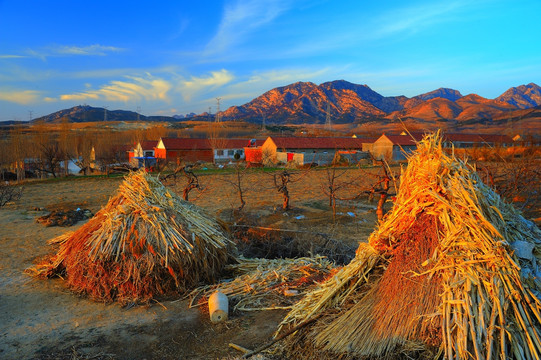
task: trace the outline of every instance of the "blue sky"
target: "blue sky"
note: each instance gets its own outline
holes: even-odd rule
[[[216,111],[216,98],[221,97],[221,109],[243,104],[273,88],[300,81],[323,82],[341,79],[368,86],[384,96],[405,95],[410,97],[445,86],[458,90],[464,95],[474,93],[489,98],[496,97],[511,87],[533,82],[541,85],[541,38],[538,24],[541,5],[539,0],[506,1],[502,0],[389,1],[281,0],[208,1],[82,1],[0,0],[0,120],[28,120],[31,112],[34,118],[80,104],[135,111],[139,108],[144,115],[168,115]]]

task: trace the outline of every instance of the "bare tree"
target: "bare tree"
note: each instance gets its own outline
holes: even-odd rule
[[[14,166],[17,178],[17,182],[25,179],[25,171],[24,163],[25,165],[25,160],[29,154],[31,146],[30,147],[31,143],[28,142],[27,137],[23,134],[21,126],[15,126],[11,132],[10,137],[10,144],[11,162]]]
[[[52,176],[56,178],[62,162],[66,158],[65,154],[56,141],[52,141],[41,145],[41,160],[38,162],[40,171],[51,174]]]
[[[187,180],[187,182],[184,188],[183,193],[183,198],[185,201],[189,201],[189,194],[191,190],[200,188],[198,177],[195,175],[189,166],[185,166],[181,169],[183,169],[183,173]]]
[[[69,161],[73,156],[70,155],[70,151],[72,147],[70,143],[71,143],[71,137],[69,136],[70,128],[69,119],[65,116],[62,120],[60,129],[59,140],[59,146],[64,156],[63,160],[62,158],[64,169],[64,176],[69,176]]]
[[[290,199],[289,194],[288,185],[290,181],[290,176],[291,174],[285,169],[278,174],[273,174],[274,184],[278,192],[282,194],[283,198],[283,202],[282,209],[287,211],[289,208],[289,203]],[[278,177],[280,181],[277,180]]]
[[[342,170],[337,173],[337,168],[335,166],[326,169],[326,186],[322,185],[323,191],[329,198],[329,206],[332,208],[333,218],[336,216],[336,201],[338,197],[337,192],[342,188],[350,186],[354,181],[343,182],[339,182],[338,178],[340,178],[347,173],[347,168]]]
[[[96,133],[90,133],[85,131],[78,133],[74,140],[73,161],[83,172],[86,175],[93,170],[93,161],[95,161],[95,153],[94,155],[94,159],[92,155],[93,151],[93,146],[95,142]]]
[[[379,194],[379,198],[376,212],[378,220],[382,220],[385,213],[384,207],[386,200],[389,195],[390,183],[393,178],[389,172],[387,164],[384,160],[379,160],[373,159],[374,163],[381,163],[381,172],[379,176],[379,180],[374,184],[369,192],[369,198],[372,200],[375,194]]]
[[[6,205],[8,202],[15,201],[19,200],[21,198],[23,189],[21,188],[23,187],[16,188],[16,187],[5,182],[6,183],[0,183],[0,208]]]
[[[244,197],[245,190],[243,186],[243,181],[245,173],[247,168],[246,165],[242,166],[238,162],[235,168],[234,180],[230,180],[226,178],[222,179],[228,183],[234,188],[238,195],[241,206],[235,211],[239,212],[242,211],[246,204]]]

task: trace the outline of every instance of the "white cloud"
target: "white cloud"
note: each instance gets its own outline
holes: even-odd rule
[[[451,21],[455,21],[463,17],[465,12],[469,6],[474,6],[475,2],[459,0],[448,2],[449,1],[409,6],[400,9],[394,9],[383,14],[374,21],[374,37],[391,36],[400,33],[408,32],[409,33],[416,33],[437,24]]]
[[[97,44],[93,45],[85,46],[61,46],[55,47],[51,49],[53,54],[68,55],[96,56],[103,56],[111,52],[119,52],[124,50],[117,47],[109,46],[105,46]]]
[[[38,91],[30,90],[14,91],[4,90],[0,92],[0,100],[25,105],[33,103],[39,100],[40,94]]]
[[[190,100],[194,95],[199,93],[203,91],[207,91],[216,89],[229,83],[233,81],[234,77],[231,73],[224,69],[219,71],[215,71],[211,72],[210,76],[204,77],[198,77],[192,76],[189,80],[185,80],[181,81],[178,87],[178,90],[182,95],[185,100]]]
[[[169,82],[163,79],[154,77],[148,73],[145,78],[141,77],[126,77],[129,81],[113,81],[97,90],[91,90],[70,94],[64,94],[60,96],[60,100],[96,100],[103,99],[109,101],[121,101],[125,102],[145,100],[156,100],[169,101],[168,93],[172,86]]]
[[[216,34],[207,45],[205,51],[207,55],[221,53],[242,42],[247,35],[254,32],[256,29],[268,24],[289,8],[289,1],[281,0],[239,0],[231,5],[226,5],[221,21]]]
[[[110,53],[116,53],[124,51],[124,49],[112,46],[106,46],[98,44],[92,44],[94,45],[82,46],[74,46],[58,45],[50,46],[38,49],[28,49],[24,51],[24,54],[10,54],[0,55],[0,59],[9,59],[35,57],[45,61],[49,57],[78,56],[105,56]]]
[[[11,54],[2,54],[4,55],[0,55],[0,59],[14,59],[23,58],[27,57],[27,56]]]

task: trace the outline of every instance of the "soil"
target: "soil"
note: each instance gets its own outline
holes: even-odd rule
[[[212,324],[207,313],[197,308],[188,308],[188,300],[177,299],[159,300],[145,306],[121,306],[115,303],[104,304],[70,293],[62,279],[38,280],[30,277],[23,272],[35,262],[52,251],[46,241],[66,232],[75,230],[88,220],[83,220],[70,227],[47,227],[37,222],[37,218],[55,210],[69,211],[81,208],[96,213],[116,191],[122,178],[76,178],[59,181],[36,181],[26,183],[20,200],[0,208],[0,245],[2,249],[0,260],[0,359],[232,359],[242,354],[228,346],[230,342],[252,350],[270,340],[277,325],[286,313],[282,310],[277,310],[230,314],[229,320],[219,324]],[[351,258],[358,242],[366,240],[376,224],[375,205],[363,200],[339,201],[336,216],[332,215],[328,198],[321,189],[328,185],[325,169],[306,173],[295,173],[290,184],[291,210],[281,210],[282,198],[274,187],[272,176],[261,171],[243,174],[242,181],[246,206],[241,212],[234,211],[240,204],[233,182],[234,175],[200,175],[199,180],[203,190],[190,193],[191,200],[226,222],[233,234],[248,236],[243,241],[250,241],[249,233],[237,230],[254,228],[268,235],[269,239],[290,241],[296,244],[297,252],[327,251],[330,256],[339,255],[343,257],[344,249],[351,249]],[[372,175],[353,169],[339,179],[343,183],[352,182],[352,186],[344,187],[340,196],[349,197],[375,181]],[[169,184],[178,194],[182,194],[183,186],[182,179]],[[323,239],[318,247],[314,247],[318,237]],[[271,256],[285,255],[279,251]]]

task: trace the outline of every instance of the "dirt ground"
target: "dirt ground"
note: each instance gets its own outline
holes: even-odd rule
[[[270,340],[273,332],[286,312],[278,310],[230,314],[230,319],[224,323],[212,325],[207,314],[198,309],[188,309],[188,300],[173,299],[154,303],[147,306],[122,307],[117,304],[102,304],[73,294],[66,288],[62,279],[36,280],[24,274],[24,270],[32,265],[35,260],[51,252],[47,241],[67,231],[77,230],[84,222],[68,227],[45,227],[35,219],[55,209],[89,209],[94,213],[104,206],[121,182],[120,178],[86,178],[26,183],[20,200],[0,208],[0,358],[5,359],[231,359],[242,354],[227,345],[233,343],[252,349]],[[289,187],[292,209],[284,212],[280,208],[283,199],[274,187],[272,175],[262,172],[251,172],[243,175],[242,180],[246,205],[240,214],[233,212],[240,204],[233,183],[236,175],[199,175],[202,192],[195,190],[190,193],[191,200],[227,222],[231,231],[247,225],[265,228],[261,231],[290,230],[278,233],[293,237],[301,233],[308,248],[311,237],[321,236],[335,244],[344,244],[354,249],[359,241],[366,241],[376,223],[375,204],[365,200],[339,201],[336,216],[330,211],[328,198],[323,190],[328,184],[326,170],[293,173]],[[341,197],[350,197],[375,181],[377,169],[369,170],[350,170],[336,179],[343,186],[338,192]],[[169,184],[176,192],[182,193],[183,179]]]

